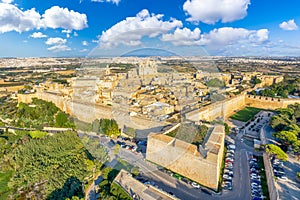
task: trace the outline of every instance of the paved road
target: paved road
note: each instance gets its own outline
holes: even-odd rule
[[[237,146],[235,158],[234,174],[233,185],[233,191],[227,191],[222,194],[217,194],[209,195],[200,191],[199,189],[195,189],[190,185],[171,176],[157,169],[156,165],[155,165],[144,160],[144,157],[140,154],[137,155],[125,149],[121,149],[119,155],[121,158],[126,160],[132,164],[139,166],[142,172],[143,172],[143,176],[147,178],[152,181],[162,189],[167,192],[171,192],[181,199],[187,199],[191,200],[196,199],[219,199],[232,200],[241,199],[246,200],[250,199],[250,182],[248,174],[249,169],[247,159],[245,146],[241,143],[237,143]]]
[[[130,163],[139,167],[144,177],[148,179],[149,181],[153,181],[158,187],[167,192],[171,192],[181,199],[186,200],[191,200],[204,199],[211,200],[215,199],[234,200],[238,199],[249,200],[251,196],[250,191],[250,182],[248,172],[249,170],[247,158],[247,151],[253,151],[253,149],[245,144],[238,141],[236,141],[236,149],[234,169],[233,187],[233,191],[226,191],[222,194],[218,194],[214,193],[211,195],[206,194],[199,189],[195,189],[190,185],[171,176],[157,169],[156,165],[145,160],[144,155],[140,153],[133,153],[132,151],[121,148],[118,154],[119,157],[125,160]],[[115,156],[113,149],[107,144],[110,140],[109,138],[99,137],[99,141],[109,150],[110,160],[109,164],[113,166]],[[89,199],[94,199],[93,189],[90,191]]]

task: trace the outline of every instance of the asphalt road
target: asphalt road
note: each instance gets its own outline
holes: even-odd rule
[[[227,200],[235,200],[239,199],[244,200],[249,200],[251,199],[249,174],[249,170],[247,156],[247,151],[252,151],[253,149],[245,144],[238,141],[236,141],[235,161],[234,166],[233,191],[225,191],[219,194],[213,193],[210,195],[203,192],[199,189],[195,189],[190,185],[184,182],[173,177],[166,173],[159,170],[156,165],[145,160],[144,155],[140,153],[133,152],[124,148],[120,148],[118,155],[121,158],[134,165],[138,166],[143,176],[150,181],[154,182],[158,187],[167,192],[171,192],[179,198],[185,200],[195,200],[199,199],[208,200],[218,199]],[[115,160],[114,150],[107,144],[111,139],[103,137],[98,137],[101,144],[105,146],[109,151],[109,155],[111,158],[109,163],[112,168]],[[88,199],[94,199],[93,190],[91,190],[90,194]]]
[[[226,191],[221,194],[215,194],[209,195],[203,192],[199,189],[195,189],[190,185],[171,176],[157,169],[157,166],[151,163],[147,162],[141,154],[135,154],[130,151],[125,149],[121,149],[119,155],[121,158],[126,160],[130,163],[139,166],[143,174],[149,181],[153,181],[157,186],[167,192],[171,192],[181,199],[186,199],[190,200],[197,199],[213,199],[236,200],[238,199],[249,200],[251,196],[250,191],[250,182],[248,174],[249,170],[246,152],[246,149],[244,148],[244,144],[238,143],[236,145],[237,147],[235,157],[233,187],[233,191]]]

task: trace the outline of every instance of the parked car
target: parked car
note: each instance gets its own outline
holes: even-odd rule
[[[233,144],[230,145],[229,144],[227,148],[231,150],[231,149],[235,150],[236,148],[237,147]]]
[[[228,175],[224,174],[226,175],[223,175],[223,179],[228,180],[232,180],[232,177]]]
[[[199,189],[200,187],[200,185],[195,182],[191,182],[193,183],[191,185],[195,188]]]
[[[276,177],[280,179],[280,180],[287,181],[288,180],[286,176],[284,175],[280,175]]]
[[[232,173],[233,175],[233,170],[231,169],[226,169],[225,167],[224,172],[224,173],[228,173],[231,174]]]
[[[231,176],[233,176],[233,172],[225,172],[224,174]]]
[[[231,150],[228,150],[226,151],[234,154],[235,152],[232,148]]]
[[[232,186],[226,185],[222,188],[225,190],[232,190]]]

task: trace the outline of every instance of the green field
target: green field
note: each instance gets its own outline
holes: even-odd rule
[[[8,171],[4,172],[0,172],[0,200],[4,200],[7,199],[8,195],[9,195],[10,191],[7,184],[9,181],[9,180],[13,174],[13,172],[11,171]]]
[[[261,111],[261,109],[252,107],[245,107],[244,109],[239,111],[230,117],[232,119],[244,122],[246,122],[253,118],[255,115]]]

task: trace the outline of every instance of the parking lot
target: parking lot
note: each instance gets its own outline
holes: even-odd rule
[[[249,156],[249,168],[250,168],[249,172],[250,180],[251,192],[251,196],[253,200],[257,200],[264,199],[265,197],[263,194],[262,183],[261,176],[260,175],[263,169],[259,167],[258,162],[258,157],[251,154]]]
[[[300,181],[296,179],[296,174],[300,169],[300,164],[298,160],[290,155],[287,161],[283,163],[282,168],[284,173],[282,177],[281,178],[277,178],[276,183],[277,181],[278,190],[280,199],[298,200],[300,196]]]
[[[225,165],[223,174],[222,189],[226,191],[227,190],[232,190],[233,188],[233,184],[232,184],[234,173],[234,158],[236,146],[232,144],[228,145],[227,146],[227,151],[225,157]]]

